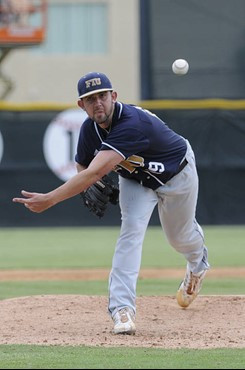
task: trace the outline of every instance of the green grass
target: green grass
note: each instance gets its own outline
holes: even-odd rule
[[[106,348],[74,347],[64,347],[54,346],[46,347],[42,346],[10,345],[11,346],[0,345],[0,369],[11,369],[94,369],[159,369],[240,369],[244,369],[245,357],[245,351],[242,349],[232,349],[194,350],[187,349],[171,350],[147,348]]]
[[[119,228],[115,227],[102,227],[100,228],[26,228],[8,229],[4,228],[0,229],[0,238],[1,242],[0,253],[0,269],[18,269],[87,268],[110,268],[116,240],[119,234]],[[209,259],[212,267],[233,266],[244,266],[245,256],[244,239],[245,241],[245,227],[241,226],[224,226],[216,227],[208,226],[204,228],[207,245],[209,249]],[[186,266],[182,256],[173,249],[168,243],[160,227],[150,227],[147,231],[144,243],[142,258],[142,267],[176,268]]]
[[[23,281],[6,281],[0,283],[0,299],[5,299],[23,296],[54,294],[67,294],[90,295],[108,295],[108,281]],[[236,278],[230,279],[213,279],[211,280],[207,278],[204,283],[201,294],[206,295],[245,295],[245,287],[244,280]],[[175,295],[177,288],[179,285],[180,281],[175,279],[146,279],[138,281],[137,290],[137,295],[149,296],[156,295]]]

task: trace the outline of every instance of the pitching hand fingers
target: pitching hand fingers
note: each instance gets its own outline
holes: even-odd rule
[[[19,203],[23,204],[26,208],[31,210],[30,207],[29,200],[24,198],[13,198],[13,202],[18,203]]]
[[[17,197],[12,199],[13,202],[22,204],[31,211],[36,213],[40,213],[51,207],[53,204],[52,202],[46,194],[38,193],[32,193],[22,190],[22,195],[26,196],[22,198],[21,197],[17,198]]]
[[[23,190],[21,192],[22,195],[26,197],[26,198],[18,198],[20,197],[13,198],[13,202],[21,203],[24,204],[28,204],[28,200],[27,198],[32,198],[34,195],[34,193],[27,192]]]
[[[38,194],[33,192],[28,192],[24,190],[22,190],[21,193],[24,197],[28,198],[32,198],[36,195]]]
[[[13,198],[12,201],[16,203],[28,204],[28,199],[24,198]]]

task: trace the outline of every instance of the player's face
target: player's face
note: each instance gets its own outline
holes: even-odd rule
[[[91,95],[82,99],[80,102],[79,106],[83,108],[91,119],[100,125],[104,128],[108,127],[111,122],[114,109],[114,105],[117,96],[116,92],[105,91]]]

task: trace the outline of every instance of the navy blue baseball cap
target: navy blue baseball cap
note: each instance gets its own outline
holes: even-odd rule
[[[78,92],[79,98],[83,98],[93,94],[105,91],[113,91],[112,85],[110,81],[106,75],[102,73],[96,72],[91,72],[80,78],[77,88],[78,88]]]

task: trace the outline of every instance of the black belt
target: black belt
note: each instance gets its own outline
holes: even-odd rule
[[[175,173],[170,177],[168,181],[171,179],[183,170],[188,163],[188,162],[185,158],[180,165],[176,173]]]
[[[177,172],[175,173],[177,174],[183,170],[184,168],[188,163],[188,162],[185,158],[182,163],[181,163]]]

